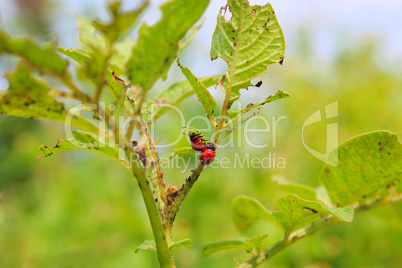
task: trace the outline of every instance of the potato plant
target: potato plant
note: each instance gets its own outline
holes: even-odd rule
[[[0,90],[0,114],[57,121],[75,128],[53,146],[42,145],[40,158],[73,149],[89,150],[106,155],[131,171],[138,184],[148,215],[153,235],[135,250],[156,250],[160,267],[175,267],[173,248],[180,246],[191,247],[191,239],[175,241],[171,234],[177,214],[197,180],[202,179],[203,169],[211,162],[202,160],[191,173],[184,176],[182,185],[166,184],[162,164],[195,148],[186,147],[173,150],[168,158],[162,161],[149,129],[165,113],[193,94],[197,97],[213,130],[212,137],[207,137],[190,126],[183,126],[185,134],[197,133],[203,144],[214,144],[219,155],[219,145],[242,124],[257,114],[263,105],[291,96],[286,91],[280,90],[243,109],[235,110],[233,104],[241,98],[241,89],[258,90],[262,83],[251,81],[266,72],[268,65],[278,63],[283,65],[285,53],[285,40],[279,23],[271,4],[250,6],[247,0],[229,0],[226,6],[217,11],[217,20],[211,46],[211,60],[222,58],[227,64],[227,73],[198,78],[188,67],[181,65],[178,56],[201,25],[197,24],[208,5],[208,0],[189,1],[173,0],[161,5],[162,17],[153,25],[141,24],[136,41],[127,36],[140,15],[148,5],[147,0],[134,10],[123,10],[121,1],[110,1],[108,6],[111,16],[109,23],[77,15],[78,37],[82,48],[63,48],[54,43],[40,44],[29,38],[16,38],[0,30],[0,53],[12,55],[19,60],[15,70],[6,74],[9,84],[8,90]],[[216,241],[206,245],[202,253],[204,257],[222,249],[241,248],[252,254],[248,260],[238,261],[237,267],[255,267],[269,259],[297,241],[321,229],[339,222],[352,222],[354,215],[378,206],[398,201],[402,198],[400,179],[402,172],[402,147],[396,135],[387,131],[376,131],[350,139],[328,154],[328,160],[337,159],[337,166],[325,164],[318,178],[322,186],[318,189],[280,179],[274,181],[286,194],[275,201],[275,208],[272,212],[254,198],[242,195],[233,200],[232,209],[234,223],[239,230],[246,230],[259,219],[272,222],[283,231],[283,239],[265,250],[261,244],[268,234],[250,238]],[[185,79],[166,88],[154,98],[149,98],[148,93],[159,79],[166,80],[169,68],[179,68]],[[207,88],[213,87],[222,89],[225,97],[223,103],[218,104]],[[72,109],[66,109],[66,99],[79,104]],[[134,129],[140,133],[140,140],[133,139]]]

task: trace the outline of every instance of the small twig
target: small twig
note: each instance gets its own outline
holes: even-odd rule
[[[258,256],[253,257],[242,264],[238,267],[244,268],[255,267],[266,261],[283,250],[297,241],[320,230],[324,228],[332,225],[340,221],[338,218],[332,215],[330,215],[304,228],[292,232],[286,236],[282,240],[277,243],[266,249]],[[402,200],[402,193],[399,194],[378,199],[361,204],[355,206],[354,210],[356,215],[357,214],[375,207],[388,204]]]

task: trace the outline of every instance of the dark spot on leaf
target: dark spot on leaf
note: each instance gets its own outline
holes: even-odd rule
[[[232,30],[232,32],[235,32],[235,30]]]
[[[31,116],[29,119],[33,119],[34,117]]]
[[[388,152],[388,155],[390,155],[390,152]]]
[[[282,57],[279,62],[279,64],[283,65],[284,57]]]
[[[139,182],[138,184],[140,189],[142,190],[141,184]]]
[[[164,240],[166,240],[166,236],[164,234],[163,239]]]
[[[377,142],[379,143],[377,144],[381,146],[381,142]]]
[[[367,197],[364,195],[361,197],[364,199]]]
[[[158,200],[159,199],[155,198],[155,202],[158,202]]]
[[[88,149],[91,149],[91,147],[89,146],[85,147]]]
[[[260,82],[256,82],[258,83],[254,86],[259,87],[262,85],[262,81],[258,81]]]
[[[235,46],[236,46],[237,43],[232,44]]]
[[[313,212],[314,213],[318,213],[318,211],[312,208],[308,207],[303,207],[303,209],[307,209]]]
[[[165,63],[169,61],[169,58],[167,57],[164,59]]]
[[[149,180],[147,180],[147,185],[149,185]]]
[[[252,11],[252,14],[256,14],[256,10],[254,8]]]
[[[381,151],[382,149],[380,146],[379,150]]]
[[[249,63],[249,61],[245,61],[248,63]]]

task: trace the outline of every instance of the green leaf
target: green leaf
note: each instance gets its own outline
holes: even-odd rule
[[[208,244],[203,248],[202,252],[202,256],[203,258],[208,256],[218,251],[226,249],[230,249],[237,248],[244,249],[246,252],[251,253],[255,256],[258,256],[261,251],[262,244],[262,240],[269,236],[265,234],[257,237],[253,237],[249,239],[246,240],[242,239],[237,239],[220,241]]]
[[[194,90],[202,106],[208,117],[209,118],[214,116],[212,114],[214,110],[218,106],[214,99],[203,83],[196,78],[190,70],[189,68],[185,67],[183,67],[180,63],[177,59],[178,65],[181,68],[182,72],[186,77],[190,83]]]
[[[240,97],[239,90],[252,86],[251,81],[254,78],[259,76],[265,72],[269,64],[276,63],[282,63],[284,58],[285,46],[284,37],[280,26],[271,5],[269,4],[262,6],[258,5],[250,6],[247,0],[229,0],[228,5],[229,9],[232,14],[231,20],[226,21],[223,14],[219,14],[217,20],[217,25],[213,36],[211,52],[211,59],[215,59],[220,56],[228,65],[228,69],[221,84],[222,90],[230,92],[230,105]]]
[[[131,81],[131,84],[138,85],[144,90],[149,90],[152,86],[160,77],[164,80],[166,79],[168,70],[176,57],[179,50],[179,41],[184,37],[186,33],[201,16],[206,8],[209,2],[208,0],[191,1],[183,0],[173,0],[161,5],[162,17],[157,23],[152,26],[148,26],[144,23],[139,30],[139,35],[137,43],[132,52],[132,55],[127,64],[126,68],[128,76]]]
[[[30,68],[23,62],[20,62],[16,68],[13,73],[6,73],[6,77],[9,83],[9,87],[8,90],[13,91],[25,91],[41,93],[47,93],[50,89],[46,83],[37,79],[32,77]]]
[[[145,240],[142,244],[135,249],[135,253],[136,253],[140,250],[155,250],[156,252],[156,248],[155,241],[153,240]],[[172,241],[169,246],[169,250],[171,251],[175,248],[179,246],[184,246],[188,248],[190,248],[192,247],[192,243],[191,239],[183,239],[181,240],[176,242]]]
[[[49,44],[41,47],[35,42],[27,38],[22,38],[14,39],[4,32],[0,31],[0,53],[7,53],[15,55],[20,57],[26,60],[31,64],[37,68],[41,70],[57,76],[62,77],[68,78],[69,74],[67,71],[68,61],[62,58],[57,54],[55,49],[53,45]]]
[[[135,249],[135,253],[136,253],[140,250],[152,250],[156,251],[156,247],[155,242],[154,240],[145,240],[144,242]]]
[[[152,123],[154,121],[155,117],[159,110],[159,108],[152,100],[148,99],[143,105],[141,111],[141,115],[144,121],[148,123]]]
[[[279,90],[274,94],[269,95],[266,99],[256,104],[248,104],[247,107],[241,110],[237,111],[230,111],[228,114],[229,117],[232,118],[232,121],[235,121],[237,118],[251,110],[255,108],[266,104],[267,103],[273,102],[273,101],[285,98],[290,97],[290,94],[282,90]]]
[[[35,118],[58,121],[63,123],[67,123],[66,118],[69,112],[64,107],[63,103],[57,102],[46,94],[40,92],[30,91],[31,92],[10,90],[0,98],[0,114],[4,114],[30,118]],[[85,118],[76,114],[72,119],[71,125],[87,130],[91,132],[98,133],[100,130]]]
[[[148,1],[143,1],[141,5],[136,9],[131,10],[127,11],[122,11],[121,8],[122,1],[113,1],[108,3],[109,10],[112,16],[112,20],[110,23],[106,24],[96,20],[93,21],[93,25],[101,32],[102,32],[105,37],[109,43],[113,43],[125,32],[132,26],[137,19],[139,14],[143,11],[148,4]]]
[[[73,149],[86,149],[98,152],[106,155],[112,158],[120,163],[127,168],[130,168],[128,163],[124,159],[120,159],[119,154],[119,150],[117,146],[111,146],[104,143],[98,136],[91,134],[87,132],[77,131],[72,131],[74,139],[69,139],[59,140],[55,146],[49,147],[43,144],[39,148],[44,154],[37,157],[37,158],[46,157],[61,152]]]
[[[77,27],[79,31],[78,38],[79,42],[84,49],[91,51],[95,49],[101,51],[105,51],[107,48],[107,43],[106,39],[103,35],[98,32],[95,26],[95,19],[80,16],[76,15]]]
[[[93,80],[99,80],[99,72],[102,70],[93,70],[99,68],[100,64],[93,60],[91,56],[80,50],[75,48],[67,49],[69,48],[57,47],[58,51],[69,57],[74,60],[81,65],[84,66],[88,77],[86,78],[90,78]],[[106,85],[109,91],[115,98],[120,100],[121,104],[125,99],[125,92],[126,90],[123,83],[115,80],[112,75],[113,70],[110,70],[105,73],[106,81]],[[123,72],[116,67],[116,73],[121,73]],[[113,68],[113,66],[110,67]]]
[[[402,146],[395,134],[387,131],[377,131],[355,137],[340,145],[337,150],[331,151],[328,156],[328,159],[334,159],[338,156],[338,166],[334,167],[329,165],[325,165],[320,175],[320,182],[325,186],[332,201],[339,206],[344,206],[358,202],[362,202],[375,197],[378,192],[401,178],[402,170]]]
[[[232,203],[232,215],[235,225],[239,230],[244,231],[246,230],[258,220],[262,219],[270,221],[271,219],[271,214],[259,201],[254,198],[248,197],[242,195],[235,198]]]
[[[354,210],[352,206],[348,206],[343,208],[326,208],[321,202],[302,199],[296,195],[291,194],[278,198],[275,202],[275,206],[277,209],[272,214],[272,221],[286,233],[302,228],[316,221],[321,217],[330,214],[345,222],[352,222]]]
[[[316,191],[312,188],[306,185],[301,184],[293,183],[287,180],[283,177],[279,175],[275,175],[277,176],[273,176],[271,180],[283,191],[287,193],[293,193],[297,195],[302,198],[310,200],[317,200],[316,193]]]
[[[187,80],[183,80],[174,84],[167,88],[162,91],[154,98],[156,103],[160,106],[160,110],[156,116],[156,118],[160,117],[163,113],[169,110],[170,106],[175,106],[182,101],[195,93],[191,85]],[[214,76],[209,76],[200,78],[199,81],[205,85],[205,87],[209,87],[217,84],[221,78],[221,75]]]
[[[191,239],[186,238],[188,239],[183,239],[176,242],[172,242],[169,246],[169,250],[172,251],[173,249],[174,248],[179,246],[183,246],[189,248],[193,247],[192,246],[192,242]]]

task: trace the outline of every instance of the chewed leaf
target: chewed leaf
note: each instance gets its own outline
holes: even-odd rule
[[[185,67],[182,66],[178,59],[178,64],[182,71],[182,72],[186,77],[190,83],[194,90],[204,110],[209,118],[214,116],[212,114],[214,110],[218,106],[214,99],[203,83],[196,78],[189,68]]]
[[[232,111],[228,113],[228,116],[234,121],[242,115],[255,108],[277,100],[285,98],[290,97],[290,94],[282,90],[278,90],[275,94],[270,95],[264,100],[260,102],[255,104],[251,104],[247,105],[247,107],[238,111]]]
[[[156,248],[155,241],[153,240],[145,240],[144,242],[135,249],[135,253],[136,253],[140,250],[152,250],[156,251],[157,250]]]
[[[209,2],[208,0],[191,1],[183,0],[174,0],[167,2],[161,6],[162,16],[160,20],[155,24],[151,26],[144,24],[140,27],[137,42],[132,51],[132,55],[129,60],[126,67],[128,76],[132,85],[138,85],[144,90],[149,90],[159,78],[166,79],[168,70],[175,59],[179,50],[179,42],[185,35],[195,22],[199,20]]]
[[[55,146],[49,147],[45,145],[41,145],[39,148],[44,154],[37,157],[37,158],[46,157],[61,152],[73,149],[86,149],[102,153],[112,158],[117,161],[123,165],[127,168],[129,168],[129,164],[123,159],[120,159],[119,154],[119,150],[117,146],[110,146],[101,141],[99,137],[89,133],[80,131],[73,131],[72,133],[75,139],[69,139],[59,140]]]
[[[262,219],[270,221],[271,219],[271,214],[259,201],[254,198],[249,197],[245,196],[238,196],[233,200],[232,205],[232,214],[233,220],[236,226],[240,230],[245,231],[258,220]]]
[[[72,116],[64,107],[64,104],[56,101],[45,93],[33,91],[29,92],[24,91],[8,90],[0,99],[0,114],[4,114],[23,117],[52,120],[64,123],[71,123],[71,125],[96,133],[99,131],[98,128],[85,118],[81,116],[77,115]],[[65,119],[71,117],[71,122]]]
[[[208,244],[203,248],[202,253],[202,257],[206,257],[218,251],[228,249],[232,249],[237,248],[244,249],[246,252],[251,253],[255,256],[257,256],[260,254],[262,245],[262,240],[269,236],[265,234],[257,237],[253,237],[249,239],[246,240],[242,239],[237,239],[220,241]]]
[[[330,214],[345,222],[352,222],[354,211],[352,206],[348,206],[343,208],[326,208],[320,201],[311,201],[303,199],[294,194],[290,194],[279,198],[275,202],[276,209],[272,214],[272,221],[286,233],[302,228],[314,222],[323,216]]]
[[[272,181],[277,184],[279,188],[283,191],[287,193],[293,193],[297,195],[302,198],[310,200],[317,200],[316,193],[316,191],[312,188],[306,185],[294,183],[287,180],[281,176],[277,175],[272,177]]]
[[[338,167],[333,167],[329,165],[325,165],[320,175],[320,182],[325,186],[332,201],[340,206],[344,206],[358,202],[362,202],[374,197],[380,190],[385,188],[401,178],[402,172],[402,146],[395,134],[387,131],[377,131],[370,133],[358,136],[347,141],[338,147],[338,154],[334,151],[330,152],[329,158],[338,156]]]
[[[285,46],[284,37],[280,26],[271,5],[267,4],[263,6],[258,5],[250,6],[247,0],[229,0],[228,5],[224,8],[226,12],[227,6],[232,14],[231,20],[226,21],[224,14],[219,14],[217,20],[217,25],[213,36],[211,52],[211,58],[214,59],[220,57],[228,63],[228,69],[221,84],[221,88],[225,91],[230,91],[230,105],[240,97],[239,90],[247,88],[252,85],[251,80],[259,76],[265,72],[268,65],[274,63],[282,63],[284,58]]]

